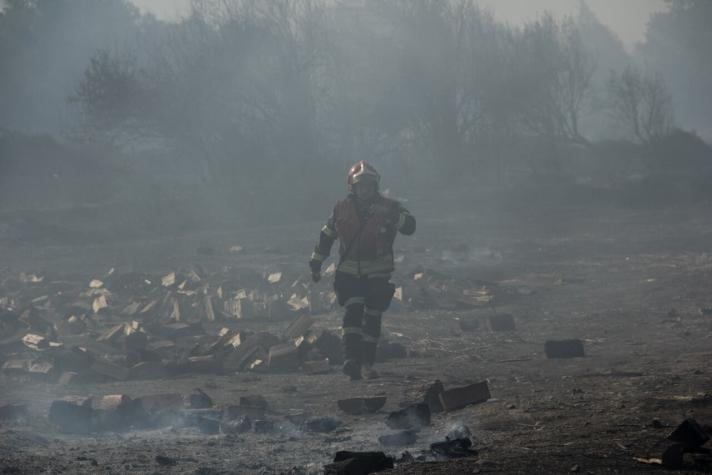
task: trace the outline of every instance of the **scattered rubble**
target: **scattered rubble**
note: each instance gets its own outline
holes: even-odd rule
[[[335,302],[329,292],[314,292],[298,279],[291,284],[283,271],[273,272],[264,278],[251,271],[238,272],[228,267],[220,273],[209,275],[197,268],[176,270],[161,275],[121,274],[112,270],[103,277],[76,281],[62,280],[62,292],[56,292],[53,280],[33,274],[21,274],[14,297],[0,299],[0,358],[3,373],[9,376],[26,376],[63,385],[93,382],[158,379],[179,374],[230,374],[247,371],[302,372],[306,374],[324,374],[332,371],[332,365],[340,365],[343,359],[341,338],[328,330],[313,328],[315,321],[310,315],[334,308]],[[233,327],[246,319],[288,321],[281,336],[265,332],[250,333]],[[406,356],[407,350],[401,345],[384,341],[379,349],[379,360]],[[224,325],[209,343],[211,331],[205,327],[216,322]]]
[[[633,457],[636,461],[644,464],[661,465],[667,468],[676,470],[691,469],[707,472],[712,471],[712,449],[703,447],[712,437],[711,427],[700,425],[695,419],[689,418],[680,423],[666,438],[673,443],[666,448],[659,458],[645,458]]]

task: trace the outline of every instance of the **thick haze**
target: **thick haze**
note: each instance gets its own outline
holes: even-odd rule
[[[600,20],[617,35],[625,44],[627,48],[632,48],[635,44],[643,39],[646,25],[651,14],[665,9],[665,0],[589,0],[587,4]],[[503,21],[519,25],[547,11],[560,17],[566,15],[575,15],[578,9],[579,2],[575,0],[480,0],[480,4],[491,9],[497,18]],[[190,6],[190,0],[131,0],[144,11],[154,13],[157,17],[170,21],[175,21],[188,13]]]
[[[363,0],[357,1],[249,0],[12,0],[0,13],[0,138],[1,204],[14,205],[136,201],[138,208],[126,213],[128,220],[143,212],[147,223],[166,206],[182,210],[180,217],[191,223],[213,219],[229,221],[251,215],[263,221],[324,216],[324,203],[344,194],[343,173],[360,158],[374,162],[394,196],[414,198],[413,190],[441,188],[458,203],[466,203],[461,194],[579,187],[626,190],[647,180],[646,189],[660,190],[659,181],[671,174],[706,180],[709,163],[706,141],[712,139],[712,63],[708,57],[712,44],[712,2],[699,0],[562,1],[466,0]],[[29,201],[23,179],[34,180]],[[74,169],[93,170],[89,181]],[[690,189],[688,182],[672,188]]]

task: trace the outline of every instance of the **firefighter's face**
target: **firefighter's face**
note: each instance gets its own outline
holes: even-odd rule
[[[364,200],[366,201],[372,199],[375,195],[377,190],[377,186],[375,182],[370,180],[362,180],[364,181],[357,182],[354,186],[355,191],[356,195],[360,200]]]

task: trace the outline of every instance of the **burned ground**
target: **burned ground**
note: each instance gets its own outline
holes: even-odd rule
[[[712,231],[705,206],[639,210],[581,207],[489,212],[482,210],[445,218],[411,207],[420,220],[414,238],[398,238],[396,256],[404,256],[393,279],[403,290],[384,320],[384,338],[407,349],[408,357],[389,358],[380,365],[381,379],[348,382],[335,365],[325,374],[310,374],[302,367],[273,368],[259,350],[241,371],[228,371],[213,364],[187,363],[187,358],[207,356],[221,329],[282,335],[291,322],[308,311],[291,295],[321,299],[321,307],[312,302],[313,335],[339,328],[340,312],[329,305],[330,278],[314,286],[306,280],[306,260],[321,224],[225,231],[87,245],[2,243],[3,344],[0,404],[25,404],[28,410],[0,421],[0,465],[4,473],[320,473],[339,450],[383,451],[397,458],[394,473],[668,473],[656,461],[671,443],[665,438],[687,417],[712,425],[712,317],[705,309],[712,306],[712,257],[709,247]],[[172,415],[144,428],[138,419],[123,427],[94,424],[86,434],[71,433],[48,417],[52,402],[70,396],[102,401],[102,396],[124,394],[132,400],[155,394],[189,395],[198,387],[212,399],[212,407],[199,414],[208,422],[194,423],[180,398]],[[396,433],[384,423],[389,413],[422,401],[425,388],[439,379],[447,389],[487,380],[491,397],[485,402],[431,415],[431,425],[419,429],[415,443],[393,447],[379,445],[379,436]],[[54,361],[52,342],[63,343],[63,351],[78,345],[121,369],[109,376],[94,369],[78,370],[75,382],[59,383],[61,368],[29,369],[33,361]],[[130,324],[108,340],[97,342],[114,325],[133,322],[159,360],[159,377],[136,379],[126,352]],[[455,427],[468,426],[477,455],[455,460],[439,460],[427,449]],[[240,397],[262,395],[268,406],[263,414],[251,418],[273,422],[245,432],[225,422],[225,407],[241,406]],[[350,416],[339,409],[336,401],[355,396],[386,396],[386,404],[374,413]],[[546,340],[580,339],[586,356],[566,359],[548,359],[544,352]],[[243,290],[253,312],[238,320],[224,304]],[[491,316],[506,314],[514,317],[515,330],[493,331]],[[685,469],[704,471],[702,456],[685,455]],[[187,323],[184,337],[169,333],[171,318]],[[87,318],[71,333],[65,324],[69,313]],[[206,315],[204,295],[211,296],[216,319]],[[45,339],[40,341],[17,341],[29,333]],[[108,308],[91,307],[104,294]],[[277,283],[267,281],[274,272],[283,273]],[[264,300],[276,297],[280,311]],[[155,310],[140,313],[155,298]],[[136,302],[134,314],[125,308]],[[175,404],[166,396],[162,405]]]

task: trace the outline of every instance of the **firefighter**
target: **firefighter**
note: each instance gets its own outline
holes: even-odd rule
[[[373,368],[376,350],[381,331],[382,314],[389,306],[396,288],[389,280],[394,269],[393,244],[398,232],[407,235],[413,234],[416,227],[416,220],[399,202],[382,196],[379,192],[380,177],[375,168],[365,161],[360,161],[350,168],[347,179],[349,195],[335,205],[332,215],[321,230],[319,240],[309,262],[313,282],[320,281],[322,264],[329,255],[334,241],[339,238],[339,261],[335,271],[334,287],[339,305],[345,308],[342,327],[343,333],[344,357],[343,372],[353,380],[361,379],[364,375],[369,378],[375,378],[379,375]]]

